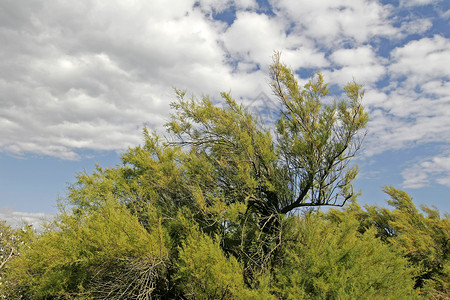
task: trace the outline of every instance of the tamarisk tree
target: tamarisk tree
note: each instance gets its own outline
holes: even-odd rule
[[[368,116],[361,103],[364,93],[357,83],[353,82],[344,87],[346,99],[329,101],[329,91],[320,72],[301,89],[295,77],[295,73],[280,61],[280,53],[275,53],[270,72],[272,90],[282,105],[274,132],[260,124],[247,109],[235,102],[229,94],[223,93],[222,97],[227,102],[224,108],[214,106],[211,100],[205,97],[200,101],[191,98],[187,100],[185,92],[177,91],[179,101],[171,105],[175,110],[167,129],[177,136],[176,144],[187,145],[199,153],[211,163],[220,189],[226,196],[227,202],[247,201],[249,208],[254,208],[263,218],[262,226],[272,224],[271,218],[279,214],[287,214],[300,207],[323,206],[343,206],[354,194],[352,183],[357,174],[357,168],[348,166],[350,161],[360,148],[364,134],[362,130],[368,121]]]
[[[342,206],[355,195],[351,184],[358,171],[348,164],[361,146],[363,130],[368,118],[361,104],[363,93],[359,85],[351,83],[345,87],[345,100],[330,100],[329,92],[320,73],[301,88],[294,77],[294,72],[280,62],[280,56],[276,53],[271,70],[271,86],[282,107],[277,121],[268,128],[228,94],[222,93],[224,105],[215,105],[207,96],[198,100],[178,90],[171,121],[166,125],[173,139],[165,139],[144,129],[144,144],[130,149],[121,156],[122,164],[111,168],[98,167],[92,174],[80,173],[61,206],[61,212],[42,234],[36,237],[0,268],[0,297],[11,299],[285,299],[352,299],[413,297],[414,273],[401,253],[377,237],[377,229],[362,226],[370,222],[360,221],[365,212],[354,210],[307,211],[301,215],[294,210],[304,207]],[[437,289],[445,291],[444,281]],[[441,276],[443,268],[436,268]]]

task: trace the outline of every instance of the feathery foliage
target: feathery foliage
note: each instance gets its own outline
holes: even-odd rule
[[[172,103],[173,113],[167,128],[173,139],[166,140],[144,129],[144,143],[127,151],[122,157],[122,164],[113,168],[98,167],[93,174],[78,174],[76,183],[70,187],[66,202],[68,209],[62,209],[58,219],[42,234],[26,243],[20,255],[10,259],[1,272],[1,294],[13,299],[140,299],[161,298],[178,299],[357,299],[362,298],[385,299],[439,295],[444,297],[448,292],[448,219],[442,219],[434,210],[427,210],[428,217],[419,214],[406,194],[390,187],[385,190],[392,196],[393,211],[372,207],[363,210],[357,205],[352,183],[358,168],[349,166],[360,147],[368,118],[361,103],[363,92],[355,82],[346,85],[344,100],[329,101],[329,92],[321,74],[311,79],[303,88],[299,87],[292,71],[280,61],[279,54],[275,54],[271,72],[271,86],[282,107],[279,118],[273,130],[264,127],[250,112],[226,93],[222,94],[223,105],[216,105],[207,97],[198,100],[177,90],[178,101]],[[332,209],[326,213],[299,210],[328,206],[341,207],[350,202],[344,210]]]

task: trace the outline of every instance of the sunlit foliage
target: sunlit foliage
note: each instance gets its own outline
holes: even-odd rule
[[[358,170],[349,163],[360,148],[368,118],[361,103],[364,91],[354,82],[346,86],[343,100],[323,101],[330,93],[320,73],[300,88],[292,71],[280,61],[279,55],[275,54],[271,72],[271,87],[282,105],[279,119],[273,128],[266,128],[245,108],[224,92],[220,105],[207,97],[198,100],[178,90],[171,121],[167,125],[167,139],[145,130],[143,145],[128,149],[122,156],[122,164],[110,169],[98,166],[94,174],[78,173],[76,184],[72,185],[58,217],[45,232],[27,242],[20,255],[8,260],[0,282],[15,282],[1,292],[13,299],[148,299],[152,298],[189,299],[387,299],[435,295],[444,297],[448,291],[448,219],[442,219],[436,211],[427,209],[427,218],[417,211],[406,193],[386,187],[395,211],[370,206],[364,210],[358,206],[352,183]],[[343,210],[332,209],[325,213],[316,210],[322,206],[342,207],[347,203]]]

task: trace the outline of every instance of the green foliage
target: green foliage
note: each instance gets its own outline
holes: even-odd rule
[[[166,126],[175,138],[164,150],[184,148],[183,154],[175,161],[171,170],[180,169],[182,176],[177,176],[177,193],[183,192],[183,206],[188,206],[195,212],[202,230],[222,236],[222,248],[242,261],[247,283],[252,284],[259,273],[279,260],[278,251],[283,234],[281,226],[282,214],[293,213],[298,207],[328,205],[341,206],[354,196],[352,182],[358,170],[347,165],[361,145],[362,137],[359,133],[369,119],[361,104],[363,93],[359,85],[352,83],[345,87],[346,99],[325,105],[323,99],[329,92],[321,74],[309,81],[303,89],[299,87],[291,70],[281,63],[276,53],[271,69],[272,87],[283,106],[275,131],[275,139],[269,129],[262,126],[247,109],[235,102],[229,94],[223,93],[224,106],[215,106],[207,96],[199,100],[187,97],[185,92],[177,91],[178,101],[171,105],[174,110],[171,121]],[[174,203],[175,196],[171,196],[169,202]]]
[[[357,169],[348,167],[349,160],[354,156],[361,146],[362,138],[358,133],[364,127],[368,120],[368,116],[365,112],[361,103],[364,93],[359,85],[354,82],[348,84],[345,88],[347,99],[340,101],[335,100],[332,104],[324,104],[322,99],[330,93],[324,81],[322,76],[319,72],[316,80],[312,80],[305,85],[304,89],[300,89],[292,71],[280,62],[279,54],[275,54],[274,63],[271,67],[272,89],[283,105],[282,116],[277,123],[277,143],[276,148],[282,163],[277,164],[282,166],[281,174],[286,174],[283,179],[284,184],[288,184],[290,193],[279,199],[281,206],[279,211],[286,214],[297,207],[304,206],[336,205],[341,206],[354,195],[351,183],[356,176]],[[339,203],[338,198],[344,199]]]
[[[291,234],[284,246],[284,264],[276,270],[277,283],[275,284],[277,292],[283,299],[377,299],[413,298],[413,285],[412,274],[413,270],[409,268],[405,259],[391,247],[375,237],[376,230],[371,228],[362,234],[358,232],[359,222],[350,214],[340,214],[336,217],[336,211],[332,211],[328,214],[308,213],[303,217],[292,217],[287,220]]]
[[[251,198],[255,208],[262,217],[268,219],[272,214],[288,213],[299,207],[306,206],[336,205],[341,206],[354,195],[351,183],[357,173],[357,169],[348,167],[348,162],[360,148],[362,137],[358,134],[368,121],[368,117],[361,104],[363,92],[358,84],[352,83],[345,87],[347,99],[336,101],[330,105],[324,104],[322,100],[329,92],[321,74],[307,83],[303,89],[299,87],[292,71],[280,62],[280,57],[276,53],[271,69],[272,89],[283,105],[280,118],[277,123],[275,140],[269,130],[260,125],[245,108],[237,104],[229,94],[222,94],[226,107],[216,107],[207,96],[200,101],[188,99],[183,91],[177,91],[178,102],[171,104],[175,111],[172,116],[172,121],[167,124],[168,128],[177,138],[176,145],[189,146],[196,154],[206,160],[216,185],[224,195],[226,202],[246,201]]]
[[[215,239],[202,233],[193,227],[190,233],[180,250],[179,257],[177,277],[179,278],[181,287],[184,292],[185,297],[195,299],[268,299],[272,297],[267,291],[255,289],[251,290],[245,286],[243,274],[243,269],[235,257],[225,255],[220,246],[220,240],[217,236]]]
[[[22,250],[26,248],[28,243],[34,238],[34,232],[31,226],[26,224],[20,229],[14,229],[10,226],[6,224],[6,221],[0,221],[0,272],[5,269],[9,261],[15,256],[19,255]]]
[[[28,248],[31,241],[35,238],[35,234],[31,226],[26,224],[20,229],[14,229],[7,225],[5,221],[0,221],[0,298],[6,298],[6,291],[12,289],[16,289],[16,282],[7,279],[8,267],[12,260]]]
[[[444,299],[450,295],[450,287],[449,258],[450,246],[449,242],[450,236],[450,220],[448,214],[442,219],[438,211],[427,207],[422,207],[422,210],[426,215],[420,212],[415,206],[409,195],[405,192],[389,186],[383,189],[391,198],[387,203],[395,208],[393,210],[377,207],[366,207],[367,211],[362,211],[360,207],[354,206],[350,208],[358,217],[361,222],[362,229],[373,225],[377,228],[379,236],[387,243],[402,251],[411,263],[418,268],[418,273],[415,278],[416,282],[415,287],[422,290],[425,295],[435,295],[440,295]]]
[[[276,53],[271,70],[272,88],[283,106],[280,118],[272,129],[263,127],[252,114],[228,94],[222,94],[224,105],[216,105],[207,96],[198,101],[177,90],[178,101],[172,104],[174,110],[167,128],[172,139],[164,140],[145,129],[143,145],[131,148],[122,157],[122,164],[112,168],[98,167],[93,174],[79,173],[75,184],[71,186],[65,203],[57,220],[47,230],[20,249],[20,253],[1,266],[2,282],[15,283],[1,292],[10,298],[43,299],[144,299],[154,298],[185,299],[357,299],[364,298],[383,299],[442,295],[448,294],[448,218],[442,220],[436,211],[425,209],[427,217],[419,213],[405,193],[391,188],[386,190],[393,198],[394,211],[373,207],[362,209],[357,205],[352,183],[358,171],[348,165],[359,149],[363,136],[361,132],[368,119],[361,104],[363,92],[358,84],[351,83],[345,87],[345,99],[329,102],[329,92],[320,73],[303,87],[299,87],[291,70],[281,63]],[[350,205],[343,210],[330,210],[327,214],[310,212],[300,216],[298,209],[303,207],[342,206],[350,200]]]
[[[17,282],[22,293],[34,299],[41,299],[46,297],[87,298],[104,294],[111,298],[122,294],[132,296],[137,293],[151,293],[157,280],[164,271],[164,264],[167,259],[168,251],[165,245],[166,234],[157,217],[153,215],[153,224],[152,229],[149,233],[128,210],[114,200],[107,200],[96,211],[87,216],[77,217],[65,214],[61,214],[53,229],[44,233],[25,250],[18,258],[11,262],[9,280]],[[135,278],[120,278],[129,276],[131,273]],[[123,274],[126,270],[130,274]],[[150,276],[150,280],[143,277]]]

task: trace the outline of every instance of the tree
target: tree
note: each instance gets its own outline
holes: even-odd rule
[[[440,299],[447,299],[450,294],[450,261],[449,257],[450,249],[450,220],[448,215],[441,217],[437,210],[422,206],[423,214],[416,207],[408,194],[391,186],[384,187],[384,192],[390,196],[388,203],[394,209],[383,208],[375,206],[366,206],[366,212],[356,205],[349,206],[348,210],[353,212],[361,222],[361,232],[372,227],[377,228],[377,235],[387,244],[391,245],[400,250],[403,254],[417,269],[415,276],[415,288],[421,290],[424,295]]]
[[[411,271],[403,257],[389,245],[383,245],[371,228],[362,233],[353,212],[323,214],[314,212],[303,216],[295,210],[303,207],[342,206],[355,196],[351,183],[358,171],[348,164],[360,147],[363,136],[360,132],[368,120],[361,104],[362,93],[360,85],[352,83],[345,88],[346,100],[323,104],[328,91],[320,73],[301,89],[294,78],[294,73],[280,62],[280,57],[276,53],[271,70],[272,88],[283,105],[280,118],[273,128],[264,128],[248,110],[234,101],[229,94],[223,94],[224,106],[215,105],[207,96],[198,101],[193,97],[188,99],[185,92],[177,91],[178,101],[172,104],[174,111],[167,128],[173,138],[165,141],[144,129],[144,143],[127,151],[122,157],[122,164],[114,168],[98,168],[93,174],[79,174],[66,199],[71,211],[62,210],[53,227],[33,241],[29,248],[9,263],[7,279],[17,282],[17,288],[7,293],[30,298],[100,298],[146,299],[151,298],[183,298],[266,299],[303,297],[307,298],[374,297],[412,293]]]
[[[376,237],[376,228],[370,228],[362,233],[358,232],[359,223],[356,217],[350,212],[343,213],[336,210],[331,210],[326,214],[315,212],[307,212],[304,217],[294,216],[286,220],[286,226],[291,233],[284,247],[283,263],[279,265],[275,271],[274,286],[281,299],[391,299],[402,298],[413,299],[417,294],[413,289],[414,281],[412,277],[415,269],[409,267],[407,261],[398,250],[390,245],[383,244],[381,240]]]
[[[29,244],[35,239],[35,233],[32,229],[31,225],[25,224],[21,228],[15,229],[5,223],[7,221],[0,221],[0,298],[5,299],[5,291],[16,288],[16,282],[7,279],[8,270],[9,266],[14,259],[29,248]]]
[[[233,220],[226,217],[223,221],[228,230],[224,236],[224,248],[245,260],[250,273],[255,273],[255,269],[264,269],[264,265],[275,263],[277,251],[281,237],[280,216],[301,207],[324,206],[342,206],[354,196],[352,181],[357,176],[357,167],[349,168],[349,162],[361,146],[363,136],[360,132],[369,119],[361,104],[363,93],[361,86],[353,82],[345,87],[347,99],[326,104],[322,100],[330,93],[320,73],[301,89],[289,68],[280,62],[280,54],[275,54],[271,69],[272,89],[282,105],[281,116],[276,125],[274,138],[269,128],[264,128],[248,110],[235,102],[229,94],[223,93],[225,107],[217,107],[207,96],[198,101],[194,98],[188,98],[185,92],[177,90],[178,102],[172,104],[173,109],[172,120],[166,125],[175,138],[169,145],[185,147],[195,161],[201,160],[203,170],[208,170],[208,174],[202,173],[198,178],[208,178],[206,182],[198,184],[197,188],[204,199],[213,191],[215,196],[220,196],[227,205],[243,205],[242,218]],[[258,246],[253,245],[254,253],[243,252],[245,240],[254,240],[258,235],[261,242]],[[210,224],[218,224],[213,215],[209,214]],[[200,182],[191,178],[188,182]],[[253,226],[257,219],[258,229]]]
[[[6,279],[10,282],[15,282],[15,288],[6,291],[11,298],[22,297],[33,299],[46,299],[50,298],[67,299],[73,298],[90,299],[94,298],[107,299],[146,299],[165,283],[164,274],[166,267],[168,252],[165,239],[165,232],[149,206],[146,212],[152,223],[151,230],[147,231],[139,222],[136,216],[131,215],[129,211],[115,200],[106,198],[104,202],[96,211],[84,216],[71,215],[64,213],[60,214],[52,229],[43,233],[25,249],[21,255],[11,261]]]
[[[359,133],[368,121],[368,116],[364,111],[361,102],[364,93],[356,82],[348,84],[345,88],[347,99],[342,101],[335,100],[332,104],[324,104],[323,98],[330,93],[319,72],[316,80],[310,80],[302,90],[294,77],[294,73],[286,66],[280,62],[280,55],[276,52],[271,69],[272,89],[283,106],[280,119],[276,123],[276,139],[272,137],[270,130],[260,125],[246,109],[236,103],[229,94],[222,94],[227,106],[223,108],[215,107],[210,99],[204,97],[200,103],[193,99],[187,100],[184,92],[178,91],[179,101],[171,105],[175,110],[168,128],[178,139],[175,143],[181,145],[187,145],[208,161],[221,189],[230,202],[249,200],[251,205],[261,214],[264,227],[269,231],[271,225],[280,223],[270,220],[280,214],[286,214],[300,207],[323,206],[343,206],[354,194],[351,181],[357,176],[357,169],[348,167],[349,160],[356,154],[361,145],[362,137]]]
[[[19,245],[18,237],[14,233],[10,226],[6,225],[6,221],[1,221],[0,224],[0,271],[5,268],[6,264],[18,253],[18,243]]]
[[[264,284],[260,285],[258,288],[252,289],[245,285],[242,266],[235,257],[226,255],[221,248],[220,243],[220,237],[213,238],[200,232],[193,226],[191,232],[180,248],[177,276],[185,296],[189,298],[212,299],[274,299]]]

